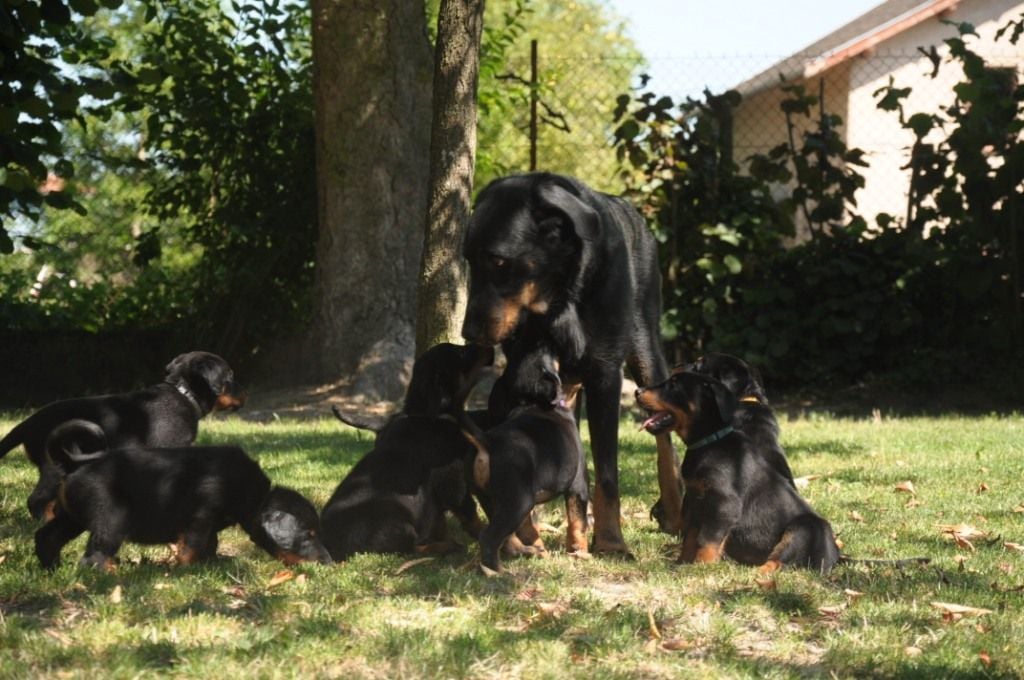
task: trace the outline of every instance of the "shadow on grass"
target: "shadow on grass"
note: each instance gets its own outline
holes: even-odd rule
[[[867,447],[856,442],[836,440],[821,440],[817,441],[804,441],[794,444],[790,444],[785,447],[787,458],[798,458],[809,455],[818,455],[823,454],[842,459],[862,456],[866,453]]]

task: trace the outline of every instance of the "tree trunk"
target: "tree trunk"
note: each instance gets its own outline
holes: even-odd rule
[[[352,390],[372,398],[395,399],[401,396],[413,351],[416,285],[421,252],[423,210],[427,203],[431,61],[423,0],[313,0],[313,47],[319,232],[315,313],[310,336],[315,379],[326,382],[353,375]]]
[[[439,12],[433,88],[433,109],[430,151],[430,182],[417,305],[416,350],[418,355],[436,343],[458,339],[466,302],[465,266],[461,254],[461,240],[470,214],[476,144],[477,107],[476,100],[484,6],[483,0],[442,0]]]

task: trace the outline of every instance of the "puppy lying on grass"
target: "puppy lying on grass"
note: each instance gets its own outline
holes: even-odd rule
[[[355,416],[335,410],[335,415],[348,424],[377,432],[374,448],[359,461],[337,487],[321,513],[325,544],[334,560],[341,561],[356,553],[443,553],[462,548],[448,539],[445,512],[452,512],[475,540],[481,528],[476,505],[465,482],[464,463],[473,450],[463,437],[458,423],[467,395],[484,370],[493,363],[494,349],[442,343],[428,350],[415,362],[403,409],[379,428]]]
[[[126,541],[144,544],[177,543],[177,562],[187,564],[215,557],[219,530],[238,523],[256,545],[287,564],[303,561],[332,562],[320,538],[318,515],[313,505],[296,491],[273,485],[258,464],[236,446],[103,450],[83,454],[78,442],[103,442],[103,431],[91,421],[71,420],[55,429],[49,438],[47,450],[55,465],[70,470],[59,488],[54,517],[35,533],[36,554],[43,568],[52,569],[58,565],[63,546],[88,530],[89,536],[81,564],[111,571],[118,549]]]

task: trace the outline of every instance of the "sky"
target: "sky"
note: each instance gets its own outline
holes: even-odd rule
[[[705,85],[718,92],[736,84],[782,58],[798,51],[879,4],[883,0],[605,0],[607,6],[627,21],[627,32],[647,58],[653,87],[660,92],[674,95],[699,94]]]

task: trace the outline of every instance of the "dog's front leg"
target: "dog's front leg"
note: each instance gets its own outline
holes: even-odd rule
[[[619,406],[622,380],[621,369],[617,366],[602,364],[594,367],[584,383],[586,398],[587,414],[596,478],[593,502],[594,508],[594,530],[593,553],[616,553],[629,555],[629,550],[622,536],[617,462],[618,444]]]
[[[681,561],[700,563],[713,563],[720,560],[725,550],[726,542],[732,530],[740,520],[742,508],[742,501],[738,496],[719,493],[709,493],[700,502],[700,511],[701,519],[696,530],[691,526],[684,541],[684,553],[691,533],[695,534],[691,544],[692,559],[684,560],[680,557]]]

